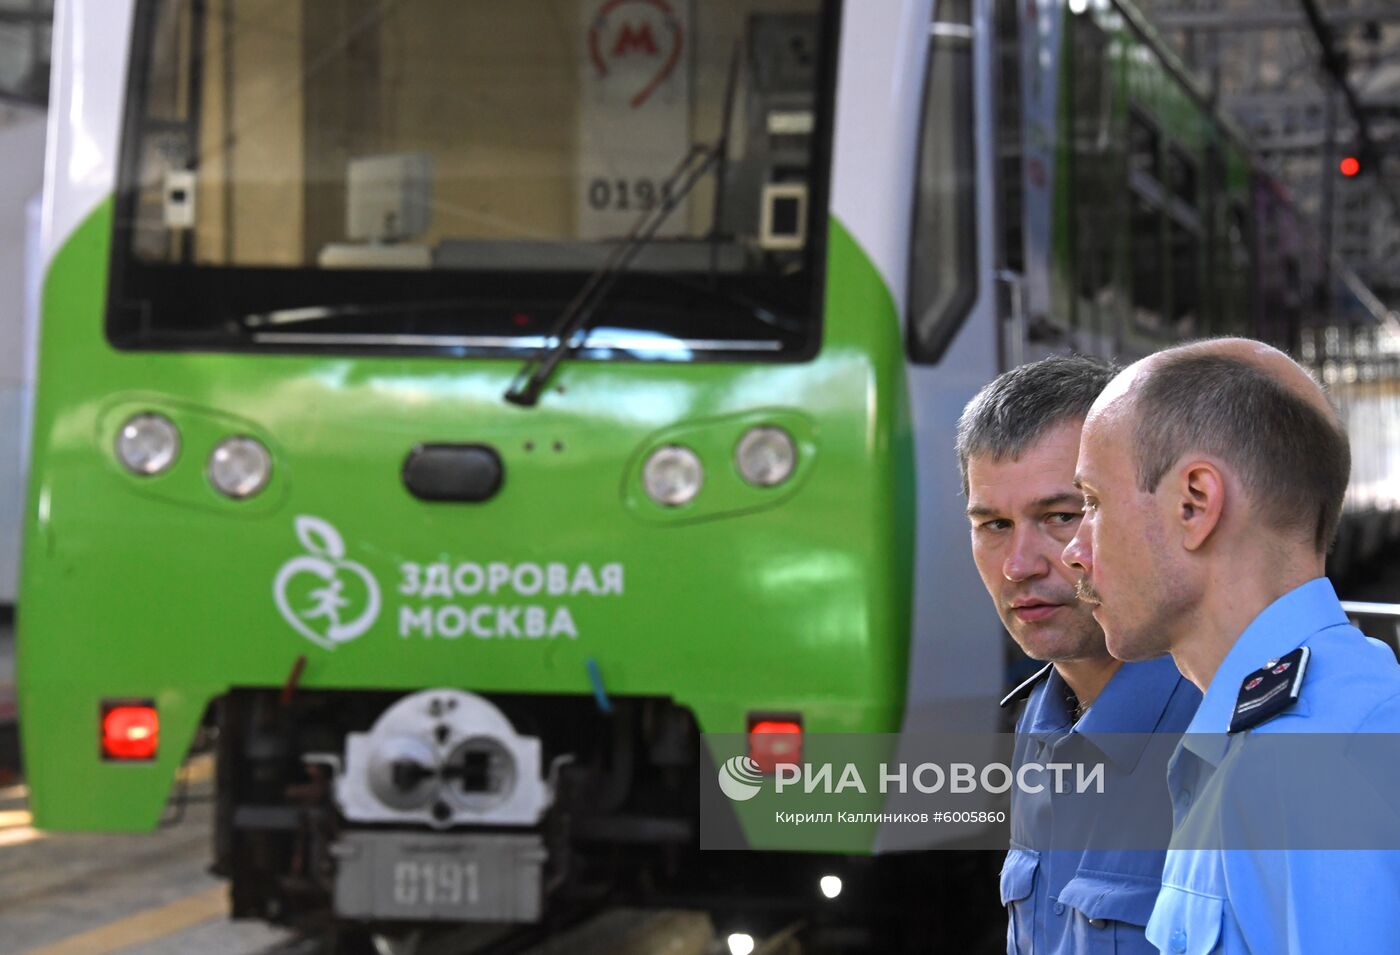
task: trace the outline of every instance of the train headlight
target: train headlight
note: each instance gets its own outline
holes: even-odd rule
[[[132,473],[141,476],[153,476],[167,471],[178,456],[180,448],[180,435],[175,425],[165,417],[152,413],[142,413],[131,418],[121,427],[116,440],[116,454],[123,465]]]
[[[255,439],[243,436],[237,436],[226,439],[216,446],[209,459],[207,474],[212,485],[221,493],[233,499],[244,499],[261,491],[268,483],[271,473],[271,456],[267,449]]]
[[[675,507],[688,503],[697,495],[703,483],[703,467],[697,455],[687,447],[674,445],[660,448],[650,456],[643,469],[643,483],[648,494],[659,504]]]
[[[774,486],[787,480],[793,473],[797,458],[796,446],[791,436],[783,429],[771,426],[762,426],[749,429],[740,440],[735,453],[736,466],[744,480],[751,484],[762,487]]]

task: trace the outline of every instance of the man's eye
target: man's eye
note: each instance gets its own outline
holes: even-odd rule
[[[1056,512],[1047,516],[1046,520],[1052,524],[1067,525],[1079,520],[1082,516],[1082,512]]]
[[[1011,522],[1004,519],[992,519],[977,524],[978,529],[987,530],[1003,530],[1011,526]]]
[[[1091,510],[1097,510],[1098,506],[1098,503],[1096,499],[1086,497],[1084,503],[1084,510],[1087,512]]]

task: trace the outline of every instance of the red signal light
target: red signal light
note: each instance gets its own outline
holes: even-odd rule
[[[764,774],[775,774],[779,764],[795,764],[801,762],[802,730],[800,722],[788,719],[768,719],[753,723],[749,730],[749,755]]]
[[[1361,169],[1361,165],[1359,159],[1353,156],[1347,156],[1340,161],[1339,168],[1341,174],[1345,177],[1354,177],[1360,173]]]
[[[151,704],[109,704],[105,706],[101,721],[101,745],[103,758],[111,760],[151,760],[155,758],[159,736],[159,719],[155,706]]]

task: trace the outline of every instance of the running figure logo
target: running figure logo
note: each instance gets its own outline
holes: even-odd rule
[[[295,519],[296,534],[307,553],[293,558],[281,567],[274,581],[274,600],[284,619],[300,634],[324,649],[331,650],[362,635],[377,619],[381,603],[378,583],[365,567],[345,558],[345,545],[340,533],[325,520],[304,515]]]

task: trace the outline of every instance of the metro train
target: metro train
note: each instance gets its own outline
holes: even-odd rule
[[[464,3],[447,0],[69,0],[56,11],[41,343],[18,626],[21,726],[36,826],[141,831],[156,825],[197,727],[217,729],[215,869],[230,880],[234,916],[332,928],[345,947],[443,922],[536,922],[588,900],[817,906],[816,867],[845,875],[850,905],[877,901],[880,859],[947,873],[959,858],[872,828],[858,853],[701,853],[696,809],[708,733],[747,733],[760,763],[818,734],[1003,728],[996,704],[1014,656],[971,563],[952,444],[963,403],[1001,368],[1066,349],[1129,358],[1190,336],[1242,332],[1294,347],[1305,329],[1332,321],[1349,289],[1279,237],[1279,192],[1127,0],[874,0],[522,0]],[[990,880],[945,896],[950,912],[997,891]],[[1275,302],[1276,263],[1287,260],[1291,299]]]
[[[0,24],[0,157],[7,174],[0,183],[0,782],[18,772],[17,711],[14,682],[13,621],[18,584],[21,528],[27,469],[27,431],[32,393],[34,358],[33,340],[37,331],[39,200],[43,177],[46,121],[42,98],[24,80],[39,71],[33,68],[17,78],[15,59],[32,66],[33,47],[26,47],[26,56],[16,57],[12,45],[7,56],[5,42],[15,32]]]

